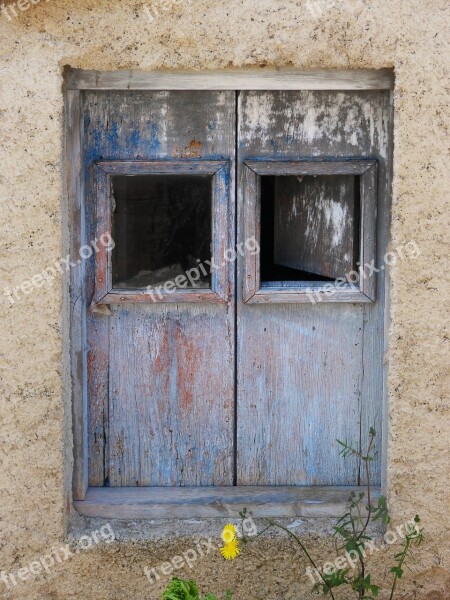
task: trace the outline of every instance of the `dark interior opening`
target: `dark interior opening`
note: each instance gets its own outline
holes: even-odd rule
[[[261,176],[261,233],[260,274],[262,283],[315,281],[331,282],[357,268],[359,258],[360,230],[360,178],[352,175],[336,175],[308,176]]]
[[[211,261],[212,227],[212,177],[201,175],[158,175],[120,176],[112,177],[113,195],[113,238],[116,244],[112,254],[112,268],[113,286],[120,288],[138,288],[163,285],[202,263],[204,269],[198,269],[202,277],[195,283],[183,280],[181,287],[211,288],[211,276],[209,268],[205,261]]]

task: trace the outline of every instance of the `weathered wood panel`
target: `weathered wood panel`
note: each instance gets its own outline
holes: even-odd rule
[[[359,291],[351,284],[346,284],[338,287],[333,282],[325,283],[321,281],[319,286],[309,285],[309,283],[314,284],[314,282],[307,282],[307,285],[301,286],[291,289],[264,284],[246,303],[250,304],[294,304],[329,303],[368,303],[373,301]]]
[[[360,175],[365,173],[371,168],[377,164],[375,160],[360,160],[352,158],[347,158],[343,160],[318,155],[313,161],[310,156],[306,159],[300,156],[298,160],[284,160],[280,161],[270,157],[270,160],[244,160],[245,164],[260,175],[286,176],[309,175]]]
[[[86,299],[84,284],[84,264],[81,263],[71,269],[70,277],[70,342],[71,386],[74,457],[74,463],[72,483],[73,497],[78,500],[83,500],[88,486],[88,433],[86,375],[85,332]],[[66,185],[67,209],[70,231],[70,261],[75,265],[79,259],[79,249],[85,236],[84,209],[84,178],[82,174],[82,115],[81,92],[68,91],[66,95],[65,114],[67,124],[66,137]]]
[[[355,177],[342,175],[320,175],[322,176],[275,177],[275,197],[274,218],[275,224],[274,263],[310,273],[335,279],[343,276],[356,266],[355,249]]]
[[[216,337],[218,316],[209,307],[180,304],[176,307],[140,305],[138,314],[133,314],[127,306],[112,307],[110,373],[110,469],[112,486],[230,485],[233,461],[233,387],[229,377],[233,372],[232,353],[225,354],[231,340]]]
[[[247,276],[244,261],[240,261],[238,269],[238,320],[237,481],[238,485],[350,485],[362,482],[359,464],[353,460],[343,461],[338,455],[335,438],[346,438],[363,444],[370,424],[380,430],[383,399],[383,330],[385,291],[383,272],[379,274],[376,303],[358,304],[317,303],[313,304],[268,304],[242,302]],[[334,159],[376,159],[379,163],[379,188],[377,233],[378,245],[377,262],[381,261],[386,248],[388,217],[387,159],[389,155],[390,113],[388,92],[255,92],[241,92],[239,100],[239,199],[238,236],[244,236],[245,216],[242,193],[245,162]],[[372,465],[374,481],[380,481],[379,444],[376,449],[377,459]]]
[[[359,396],[362,382],[361,359],[362,330],[360,326],[363,310],[359,305],[339,306],[339,317],[332,321],[330,317],[338,305],[257,305],[250,305],[251,315],[240,316],[238,331],[238,349],[240,360],[238,370],[238,484],[283,485],[321,485],[348,484],[356,481],[357,463],[341,461],[332,445],[336,438],[346,438],[359,422]]]
[[[133,488],[89,488],[85,502],[75,502],[75,507],[80,514],[90,517],[96,517],[120,519],[197,518],[239,518],[239,513],[245,508],[255,517],[271,517],[338,518],[345,512],[348,506],[348,499],[352,491],[360,491],[355,487],[285,487],[247,486],[241,487],[164,489],[160,488],[137,489]],[[379,488],[374,488],[372,493],[375,503],[380,494]]]
[[[102,314],[91,311],[88,320],[89,394],[90,485],[193,485],[229,485],[233,483],[234,379],[234,303],[222,303],[131,304],[112,306]],[[230,160],[229,188],[234,187],[235,94],[230,92],[205,92],[193,95],[187,92],[123,92],[85,92],[85,155],[89,213],[87,220],[91,235],[95,235],[95,201],[91,167],[94,162],[116,160]],[[229,197],[225,208],[231,224],[220,240],[220,247],[232,247],[235,241],[234,222],[234,201]],[[87,286],[88,304],[93,299],[94,259],[88,263]],[[228,294],[234,287],[234,274],[232,268],[227,278],[217,283],[218,288]]]
[[[128,90],[260,90],[309,90],[335,90],[394,89],[394,73],[391,69],[369,70],[360,69],[350,70],[335,70],[328,69],[303,71],[295,68],[269,69],[257,69],[229,69],[204,73],[184,71],[166,71],[146,72],[121,70],[113,72],[88,71],[73,69],[68,72],[67,81],[67,89]]]
[[[359,262],[375,262],[376,242],[377,162],[372,160],[279,160],[245,160],[240,178],[241,186],[240,190],[243,214],[241,235],[246,239],[263,239],[261,254],[257,256],[243,256],[245,276],[243,283],[243,301],[250,304],[257,303],[358,302],[366,303],[374,300],[376,287],[374,278],[361,277],[359,281],[354,279],[353,270],[358,268]],[[315,178],[325,175],[339,177],[343,175],[358,176],[358,188],[354,187],[355,182],[351,182],[355,196],[347,229],[348,235],[352,235],[353,260],[347,269],[343,268],[336,281],[311,281],[312,275],[308,274],[307,281],[279,281],[280,274],[276,270],[276,243],[286,245],[286,236],[282,236],[277,229],[286,228],[284,215],[279,215],[272,239],[268,224],[277,217],[277,202],[266,195],[276,193],[276,180],[303,178],[311,175]],[[293,214],[294,225],[290,226],[290,240],[300,255],[303,250],[311,260],[314,256],[313,248],[321,244],[327,249],[327,243],[320,240],[312,240],[313,245],[308,246],[306,241],[299,243],[298,228],[306,235],[317,223],[304,223]],[[340,232],[341,222],[333,223],[331,209],[340,214],[338,202],[328,205],[329,210],[324,217],[319,211],[319,216],[325,221],[322,234],[333,237]],[[261,261],[273,259],[273,265],[269,272],[274,279],[268,280],[267,264],[263,269]],[[311,211],[316,212],[317,194],[311,189]],[[263,184],[264,176],[270,176],[271,185]],[[286,200],[289,208],[293,197],[289,191]],[[335,197],[340,199],[341,193],[340,187]],[[300,212],[300,208],[295,208],[294,213]],[[262,214],[269,209],[270,215]]]
[[[376,244],[377,236],[377,217],[379,200],[378,197],[378,165],[375,164],[361,176],[361,218],[360,251],[359,263],[363,266],[361,276],[361,290],[372,300],[376,300],[376,277],[370,276],[370,269],[365,266],[377,262]],[[385,182],[382,192],[386,199],[387,191],[387,185]],[[385,172],[383,177],[387,178],[387,173]],[[383,201],[383,195],[380,200]],[[386,218],[383,213],[382,217]]]

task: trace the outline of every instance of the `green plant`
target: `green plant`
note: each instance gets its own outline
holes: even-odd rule
[[[334,527],[334,534],[337,552],[345,552],[346,557],[355,558],[348,566],[339,567],[329,562],[335,568],[320,571],[310,553],[299,537],[275,520],[267,520],[268,528],[275,527],[287,533],[299,546],[309,562],[318,580],[314,586],[315,591],[328,595],[335,600],[334,590],[344,586],[352,591],[358,600],[372,600],[379,595],[380,586],[374,583],[371,574],[367,572],[367,549],[371,548],[371,555],[376,541],[368,533],[369,524],[377,522],[387,526],[390,522],[386,498],[380,495],[376,504],[373,503],[373,492],[370,475],[370,465],[374,458],[372,454],[376,433],[374,428],[370,428],[367,450],[362,452],[346,441],[336,440],[341,448],[340,453],[343,458],[356,457],[363,463],[366,479],[365,492],[352,492],[349,500],[347,512],[339,519]],[[419,528],[420,519],[416,514],[413,527],[407,528],[402,543],[401,550],[394,558],[396,564],[389,571],[393,576],[389,600],[393,600],[398,581],[403,575],[407,559],[412,557],[412,547],[421,545],[423,538],[423,529]],[[246,518],[247,512],[245,508],[240,514],[242,519]],[[243,542],[251,541],[244,537]],[[268,529],[266,528],[258,536]]]
[[[182,580],[178,578],[173,578],[163,594],[163,600],[202,600],[196,583],[192,580],[188,581]],[[205,600],[218,600],[215,595],[209,593],[202,599]],[[230,591],[227,591],[226,596],[226,600],[232,600],[232,595]]]

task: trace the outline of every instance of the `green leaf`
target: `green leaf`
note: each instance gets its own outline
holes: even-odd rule
[[[337,438],[337,443],[342,447],[340,451],[339,450],[339,454],[345,458],[352,455],[358,454],[358,451],[351,446],[347,441],[342,441],[338,439]]]
[[[403,576],[404,572],[399,566],[396,566],[391,568],[390,572],[394,573],[399,579]]]
[[[174,577],[168,586],[166,590],[163,595],[163,600],[200,600],[199,596],[199,592],[198,588],[196,584],[193,580],[187,581],[182,580],[178,578]],[[214,597],[209,600],[216,600]]]
[[[373,511],[372,518],[373,521],[381,520],[382,524],[389,524],[391,520],[389,515],[386,498],[383,496],[379,496],[377,508]]]
[[[317,591],[321,590],[324,595],[327,595],[334,588],[350,583],[351,582],[347,579],[347,575],[350,570],[349,567],[345,569],[339,569],[335,571],[330,575],[322,574],[323,581],[315,584],[313,589]]]

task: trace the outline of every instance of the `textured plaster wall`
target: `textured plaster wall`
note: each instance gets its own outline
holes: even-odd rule
[[[389,334],[389,401],[388,490],[390,505],[397,523],[419,512],[428,535],[414,572],[404,584],[405,598],[450,598],[450,434],[448,299],[449,207],[448,129],[449,11],[448,0],[310,0],[308,8],[303,0],[166,0],[153,23],[145,16],[141,1],[42,0],[10,20],[0,13],[0,124],[1,128],[0,219],[0,285],[16,287],[65,254],[62,157],[63,117],[62,71],[65,65],[87,69],[204,69],[253,66],[296,66],[302,68],[395,68],[395,139],[392,246],[413,238],[422,250],[417,261],[402,261],[392,270],[391,323]],[[0,349],[1,418],[0,519],[0,568],[9,573],[25,565],[65,539],[68,526],[88,530],[94,527],[72,514],[70,487],[70,408],[63,388],[66,366],[63,349],[64,285],[61,276],[50,286],[41,287],[11,306],[6,296],[0,293],[1,312]],[[151,599],[160,597],[143,576],[143,566],[159,564],[192,544],[193,536],[208,531],[218,532],[219,524],[177,523],[152,528],[152,524],[120,527],[120,542],[81,553],[47,576],[35,578],[4,594],[4,598],[49,599]],[[305,599],[310,586],[302,566],[294,571],[296,553],[287,540],[260,538],[241,560],[225,564],[216,554],[198,562],[191,574],[216,593],[232,586],[238,599]],[[330,557],[327,525],[297,522],[296,531],[309,537],[316,556]],[[179,534],[163,539],[169,529]]]

